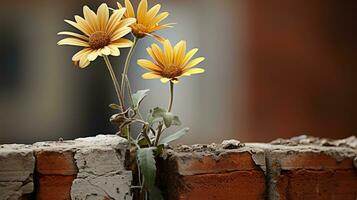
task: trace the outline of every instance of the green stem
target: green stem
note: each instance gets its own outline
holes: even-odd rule
[[[132,91],[131,87],[130,82],[127,76],[125,76],[126,82],[127,87],[129,96],[130,98],[131,104],[134,108],[134,104],[132,96]],[[140,112],[139,106],[135,111],[138,115],[141,120],[143,120],[143,118]]]
[[[158,127],[157,135],[156,136],[154,146],[158,146],[158,144],[160,137],[162,133],[163,124],[161,122]]]
[[[173,104],[174,92],[174,84],[171,80],[170,83],[170,100],[168,110],[168,112],[171,112]]]
[[[131,47],[125,62],[124,71],[123,69],[121,84],[121,90],[123,94],[124,96],[125,94],[125,82],[126,84],[125,77],[127,76],[128,72],[131,59],[134,51],[137,45],[138,38],[134,37],[133,44],[133,46]]]
[[[120,107],[121,107],[122,112],[126,111],[125,110],[124,105],[124,99],[121,92],[119,85],[119,83],[116,77],[115,73],[108,57],[104,55],[103,57],[107,67],[112,79],[117,95]]]
[[[145,125],[143,129],[145,130],[143,130],[144,132],[144,136],[147,141],[149,145],[149,147],[152,146],[151,140],[150,139],[148,135],[148,131],[149,129],[148,125]]]

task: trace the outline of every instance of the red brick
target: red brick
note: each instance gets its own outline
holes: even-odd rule
[[[234,171],[238,169],[241,170],[247,170],[258,169],[258,168],[252,159],[252,155],[248,152],[230,152],[220,155],[220,159],[216,159],[215,157],[210,156],[206,156],[199,158],[192,156],[192,158],[180,157],[176,159],[177,163],[178,173],[182,175],[189,175],[207,173],[217,173],[229,171]]]
[[[270,195],[277,197],[282,200],[288,199],[295,200],[311,199],[322,200],[328,199],[345,200],[354,200],[357,196],[357,171],[354,166],[352,157],[347,156],[343,157],[342,151],[338,149],[334,149],[336,154],[339,150],[340,155],[335,154],[335,156],[329,155],[322,151],[318,152],[301,152],[300,150],[288,153],[286,152],[273,152],[267,156],[271,163],[270,171],[274,172],[270,182]]]
[[[308,199],[323,200],[327,199],[346,200],[354,200],[357,196],[357,172],[353,169],[351,170],[337,170],[333,171],[329,170],[294,170],[281,173],[283,174],[277,179],[278,181],[277,190],[279,191],[279,195],[281,200],[287,199],[292,200],[301,200]]]
[[[35,153],[36,159],[36,168],[37,172],[43,175],[76,175],[78,170],[75,164],[73,152],[69,151],[48,151],[42,150],[44,151],[39,151]]]
[[[176,180],[171,180],[177,183],[173,186],[175,187],[170,187],[169,194],[169,199],[192,200],[203,200],[201,199],[210,200],[233,199],[263,199],[265,190],[265,180],[264,173],[260,172],[256,170],[250,171],[236,171],[228,173],[208,174],[188,176],[181,177]]]
[[[232,199],[263,199],[265,194],[266,187],[264,171],[260,167],[256,165],[249,151],[247,149],[243,150],[225,150],[219,153],[204,153],[200,152],[188,153],[175,153],[165,161],[163,161],[161,178],[164,179],[165,184],[168,195],[168,199],[177,200],[199,200],[203,199],[207,200]],[[264,156],[262,150],[260,153]]]
[[[309,152],[311,153],[302,153],[292,154],[288,156],[281,157],[279,160],[280,165],[282,169],[299,169],[297,168],[306,169],[325,169],[323,170],[332,169],[349,169],[353,168],[353,160],[351,159],[347,159],[341,158],[341,160],[337,160],[337,159],[333,157],[323,153],[315,153]]]
[[[36,199],[39,200],[70,200],[70,194],[72,183],[75,178],[75,175],[66,176],[58,175],[56,176],[40,175],[39,180],[38,190],[36,195]]]

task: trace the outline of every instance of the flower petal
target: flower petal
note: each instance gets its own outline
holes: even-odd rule
[[[70,45],[74,46],[89,47],[89,46],[88,42],[86,42],[77,38],[66,38],[61,40],[56,44],[61,45]]]
[[[162,78],[159,80],[163,83],[166,83],[170,81],[170,79],[168,78]]]
[[[184,59],[182,63],[180,64],[185,65],[191,60],[191,58],[198,52],[198,48],[195,48],[191,50],[186,54]]]
[[[84,48],[86,49],[83,49],[75,54],[74,56],[73,54],[72,61],[79,61],[83,55],[87,55],[86,54],[91,52],[93,50],[89,48]]]
[[[201,68],[193,68],[191,69],[190,69],[183,73],[182,76],[190,76],[194,74],[198,74],[206,72],[205,71],[205,70]]]
[[[131,47],[133,44],[134,43],[130,40],[123,38],[121,38],[117,40],[112,42],[111,45],[113,45],[117,47],[118,48],[124,48]]]
[[[99,51],[104,55],[110,55],[111,51],[110,48],[109,48],[106,46]]]
[[[64,20],[65,22],[76,28],[87,35],[88,36],[90,35],[90,31],[84,27],[77,23],[70,20]]]
[[[95,31],[99,31],[100,29],[100,27],[98,22],[98,18],[96,14],[87,6],[84,6],[83,8],[83,12],[85,20],[87,20],[89,24],[93,27]]]
[[[164,57],[162,49],[156,44],[154,44],[156,43],[152,44],[151,49],[152,47],[153,52],[156,56],[157,57],[161,59],[162,59],[163,62],[163,55]]]
[[[58,35],[64,35],[73,36],[83,40],[88,41],[89,39],[88,37],[77,33],[65,31],[61,32],[59,32]]]
[[[125,8],[121,8],[121,9],[113,11],[113,13],[110,17],[108,22],[106,28],[107,33],[110,34],[116,30],[114,29],[117,25],[125,12],[126,9]]]
[[[111,45],[108,46],[108,49],[109,47],[111,51],[111,55],[114,56],[119,56],[120,55],[120,51],[119,50],[117,46],[116,48],[116,46],[111,44]]]
[[[160,30],[168,28],[172,28],[174,26],[171,26],[177,23],[168,23],[170,24],[156,25],[152,28],[150,28],[150,32],[154,32]]]
[[[123,37],[129,33],[130,33],[132,29],[129,27],[125,27],[123,28],[122,28],[116,31],[112,34],[111,41],[115,41]]]
[[[169,16],[169,13],[168,12],[165,12],[161,13],[154,18],[150,23],[153,25],[160,23],[160,22]]]
[[[144,68],[145,69],[157,72],[161,71],[161,68],[152,62],[148,60],[144,59],[139,59],[137,62],[137,64]]]
[[[130,1],[129,0],[125,0],[125,6],[127,9],[127,13],[126,11],[127,15],[126,17],[134,17],[135,19],[135,13],[132,5]]]
[[[147,0],[141,0],[141,1],[138,6],[137,15],[138,23],[143,23],[146,17],[147,10],[148,6]]]
[[[174,64],[177,66],[179,66],[182,62],[184,58],[186,50],[186,41],[182,40],[180,42],[175,45],[174,50]]]
[[[164,50],[165,56],[164,54],[165,65],[167,66],[173,63],[172,60],[173,62],[173,49],[171,44],[169,40],[165,40],[164,45]]]
[[[76,15],[74,16],[75,20],[79,26],[83,27],[89,34],[90,36],[90,33],[94,32],[94,28],[90,23],[80,16]]]
[[[161,43],[163,44],[165,41],[166,39],[167,41],[167,39],[155,34],[146,33],[146,35],[147,35],[155,39]]]
[[[148,72],[150,73],[146,73],[142,75],[142,78],[145,79],[156,79],[163,78],[161,76],[153,72]]]
[[[86,55],[82,56],[82,57],[79,62],[79,66],[80,68],[84,68],[88,66],[90,63],[90,61],[88,60]]]
[[[98,51],[97,50],[93,50],[89,55],[88,53],[87,59],[90,61],[94,61],[99,55],[98,56]]]
[[[104,4],[101,4],[97,11],[98,20],[99,22],[99,26],[101,30],[105,30],[107,24],[109,19],[109,10],[107,4],[103,3]]]
[[[163,63],[163,62],[160,57],[159,59],[155,54],[151,48],[148,48],[146,49],[149,55],[150,55],[152,59],[156,61],[159,65],[160,66],[161,65],[162,67]]]
[[[148,11],[145,18],[144,24],[152,24],[149,22],[151,22],[156,15],[157,15],[161,8],[161,5],[159,4],[157,4]]]
[[[184,65],[184,70],[187,69],[189,69],[197,65],[206,59],[204,57],[200,57],[198,58],[197,58],[191,61],[185,66]]]
[[[134,18],[128,18],[121,20],[121,21],[117,26],[117,28],[126,27],[131,25],[135,23],[136,21],[136,19]]]

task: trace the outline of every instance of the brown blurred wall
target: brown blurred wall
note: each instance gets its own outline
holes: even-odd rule
[[[167,0],[150,0],[150,5],[158,2],[163,4],[162,10],[169,11],[170,16],[167,22],[178,22],[174,29],[165,30],[159,33],[175,42],[185,38],[189,43],[191,48],[200,47],[199,56],[205,56],[206,60],[201,66],[207,70],[204,75],[184,79],[176,89],[175,110],[185,125],[190,127],[190,134],[183,138],[180,143],[199,143],[220,142],[224,139],[233,138],[243,141],[268,141],[280,137],[288,137],[300,134],[337,138],[356,134],[357,94],[355,77],[357,73],[356,65],[357,1],[349,0],[342,1],[334,0],[278,0],[197,0],[189,1]],[[103,67],[103,61],[99,60],[86,70],[74,68],[70,59],[76,49],[71,47],[58,47],[56,43],[60,37],[55,33],[69,28],[62,19],[72,19],[74,14],[81,14],[83,5],[87,4],[94,8],[100,4],[102,0],[37,0],[27,1],[15,0],[1,2],[0,57],[0,143],[29,143],[41,140],[55,140],[60,137],[67,139],[104,133],[112,133],[116,129],[107,120],[112,113],[106,106],[116,97],[111,87],[111,81]],[[139,75],[145,71],[133,66],[130,76],[135,79],[133,89],[151,88],[152,92],[147,107],[167,104],[167,86],[155,81],[142,81]],[[144,51],[137,51],[135,59],[147,57]],[[153,41],[147,40],[138,47],[143,50]],[[106,1],[113,7],[117,1]],[[14,74],[12,78],[6,74],[7,70]],[[123,63],[122,58],[118,58],[116,64]],[[133,0],[135,6],[139,0]]]
[[[335,138],[339,138],[356,134],[357,124],[357,78],[357,1],[318,0],[312,1],[293,0],[289,1],[279,0],[262,1],[252,0],[247,2],[248,26],[247,58],[248,82],[246,101],[248,105],[244,111],[247,124],[244,137],[248,140],[271,140],[277,137],[288,137],[299,134],[307,134]]]

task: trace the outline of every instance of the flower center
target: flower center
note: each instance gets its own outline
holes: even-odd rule
[[[89,44],[92,49],[98,49],[102,48],[106,46],[110,43],[110,38],[106,32],[102,31],[97,31],[90,35],[89,40]]]
[[[134,35],[138,38],[142,38],[146,36],[146,33],[149,33],[147,26],[146,26],[142,24],[136,24],[138,23],[134,24],[130,27],[132,27],[132,31]]]
[[[166,68],[162,71],[162,75],[167,78],[175,78],[181,75],[182,75],[183,72],[182,69],[177,67],[172,66],[168,68]]]

